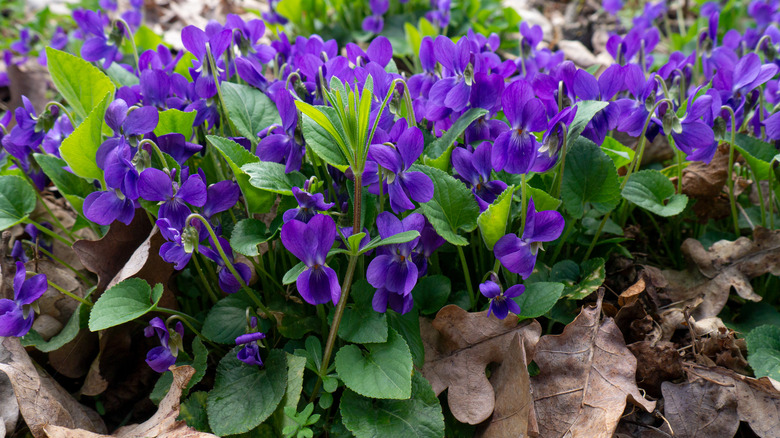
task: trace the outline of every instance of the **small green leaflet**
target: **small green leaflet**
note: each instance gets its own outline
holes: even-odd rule
[[[675,188],[671,181],[665,176],[659,172],[654,170],[642,170],[631,175],[625,185],[622,191],[622,196],[626,199],[643,208],[657,215],[666,217],[676,215],[680,213],[685,209],[688,199],[686,195],[682,194],[675,194]]]
[[[115,285],[104,292],[93,306],[91,311],[88,325],[90,330],[94,332],[122,324],[138,318],[155,309],[163,293],[163,285],[159,283],[153,288],[144,280],[137,278],[129,278]]]
[[[18,176],[4,175],[0,177],[0,230],[4,230],[24,221],[35,208],[36,204],[36,198],[35,191],[26,180]]]

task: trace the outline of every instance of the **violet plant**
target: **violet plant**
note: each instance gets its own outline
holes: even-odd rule
[[[730,219],[735,236],[743,230],[736,210],[752,209],[757,222],[774,228],[776,175],[773,170],[780,123],[775,111],[778,68],[772,53],[780,35],[766,26],[758,39],[747,32],[738,47],[720,43],[717,16],[697,41],[708,50],[706,63],[679,51],[661,66],[652,53],[660,37],[653,20],[658,4],[625,35],[613,35],[606,46],[616,61],[597,76],[577,68],[560,53],[539,47],[542,29],[522,24],[517,60],[501,59],[501,37],[469,31],[455,42],[444,30],[452,25],[449,2],[437,2],[430,15],[442,34],[420,38],[407,28],[415,55],[393,51],[398,42],[379,35],[366,48],[320,37],[266,32],[266,22],[230,16],[226,23],[210,22],[205,30],[190,25],[181,32],[185,51],[174,55],[166,46],[125,54],[140,24],[133,13],[111,21],[105,12],[76,10],[73,17],[78,27],[65,39],[84,41],[76,57],[65,52],[61,34],[44,53],[59,98],[38,112],[29,101],[2,118],[0,161],[0,230],[26,223],[28,239],[15,240],[11,254],[17,259],[13,298],[0,299],[0,334],[34,341],[33,318],[36,300],[46,291],[46,276],[25,277],[29,257],[45,257],[83,275],[53,254],[51,242],[72,245],[81,227],[100,237],[140,222],[152,229],[147,246],[175,271],[169,284],[150,284],[135,273],[108,288],[85,277],[85,284],[97,284],[92,295],[78,296],[49,281],[47,285],[76,300],[89,312],[88,330],[100,331],[136,320],[148,324],[144,335],[160,340],[145,358],[151,369],[164,374],[173,364],[219,362],[206,397],[188,397],[204,411],[209,429],[218,435],[239,434],[262,428],[284,434],[284,420],[307,411],[305,429],[322,435],[346,428],[361,437],[360,413],[342,400],[421,404],[430,420],[399,411],[410,429],[432,437],[446,434],[442,409],[428,382],[412,384],[425,360],[418,319],[450,303],[498,319],[549,316],[556,302],[583,298],[594,291],[581,278],[603,278],[606,257],[625,250],[623,228],[635,213],[682,219],[694,216],[684,192],[683,168],[692,162],[709,163],[723,144],[731,172],[748,172],[771,192],[756,206],[736,195],[729,176]],[[45,224],[34,212],[48,189],[56,189],[79,219],[69,228],[48,211]],[[641,169],[647,143],[661,134],[675,150],[676,159],[663,169]],[[361,29],[378,35],[398,4],[373,2]],[[179,307],[161,305],[163,293],[187,288]],[[286,12],[282,2],[266,18],[267,25],[281,26]],[[12,48],[22,56],[34,42],[26,32]],[[398,436],[398,426],[383,425],[376,436]],[[745,157],[746,167],[734,170],[735,150]],[[635,149],[620,144],[618,134],[635,138]],[[305,403],[282,406],[284,393]],[[623,3],[609,0],[604,7],[614,14]],[[573,264],[589,271],[574,275],[564,269]],[[446,281],[451,287],[429,289],[426,284]],[[396,360],[377,361],[377,348]],[[340,397],[339,415],[330,409]],[[92,87],[72,87],[88,79]]]

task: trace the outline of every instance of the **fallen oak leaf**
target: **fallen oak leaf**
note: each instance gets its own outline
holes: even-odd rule
[[[7,358],[0,363],[0,370],[7,375],[13,387],[21,414],[34,437],[40,438],[45,436],[44,427],[48,425],[55,425],[70,428],[81,428],[102,433],[106,433],[106,427],[99,415],[94,411],[80,404],[63,388],[51,377],[34,364],[22,346],[18,338],[0,338],[0,354],[4,351]]]
[[[448,401],[450,410],[458,421],[470,424],[478,424],[484,421],[493,413],[495,405],[495,392],[485,373],[486,366],[491,363],[502,363],[515,335],[520,334],[523,338],[527,357],[533,357],[533,349],[541,333],[541,327],[537,321],[519,324],[516,318],[508,318],[501,320],[487,316],[487,312],[470,313],[454,305],[447,305],[440,310],[433,321],[421,318],[420,327],[426,358],[422,371],[423,375],[429,380],[437,396],[448,388]]]
[[[752,430],[761,438],[776,438],[778,434],[778,424],[780,424],[780,383],[768,377],[756,379],[741,375],[731,370],[721,367],[709,368],[690,363],[685,363],[684,367],[690,379],[705,379],[718,384],[719,391],[730,391],[735,394],[737,403],[737,412],[739,420],[748,423]]]
[[[508,353],[499,367],[490,377],[490,382],[496,393],[494,410],[490,419],[481,425],[475,436],[482,438],[501,438],[509,436],[525,437],[529,435],[530,415],[534,415],[530,383],[530,379],[523,337],[516,333],[509,346]]]
[[[93,297],[95,299],[105,291],[111,281],[128,261],[136,249],[146,240],[153,228],[146,214],[142,211],[137,211],[130,225],[126,225],[118,221],[114,221],[110,226],[109,230],[101,239],[93,241],[89,240],[77,240],[72,246],[73,250],[77,255],[82,264],[90,271],[98,275],[98,285]]]
[[[626,398],[649,412],[654,410],[656,403],[645,399],[640,393],[635,380],[637,361],[626,346],[621,332],[611,318],[600,318],[604,292],[601,288],[595,307],[584,307],[574,321],[565,327],[562,335],[544,335],[536,345],[536,353],[533,359],[540,368],[540,374],[531,378],[535,410],[541,437],[586,436],[594,438],[611,437],[625,408]]]
[[[663,382],[662,389],[664,400],[664,414],[669,422],[675,437],[684,438],[691,438],[705,436],[712,438],[731,438],[735,436],[739,425],[739,419],[737,411],[737,399],[733,391],[727,390],[711,380],[699,379],[693,381],[676,384],[669,382]]]
[[[115,431],[113,435],[102,435],[79,429],[73,429],[57,426],[47,426],[43,429],[50,438],[139,438],[143,437],[160,438],[215,438],[216,435],[197,431],[187,426],[185,422],[177,420],[179,414],[182,391],[195,373],[195,369],[188,365],[170,368],[174,378],[169,391],[162,400],[156,413],[144,423],[121,427]]]

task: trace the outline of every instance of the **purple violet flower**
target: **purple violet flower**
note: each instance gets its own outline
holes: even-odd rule
[[[383,30],[384,25],[384,21],[382,17],[387,11],[389,6],[389,0],[369,0],[369,5],[372,12],[372,15],[366,17],[362,23],[362,29],[366,32],[377,34]]]
[[[413,260],[412,253],[420,238],[418,237],[409,242],[383,246],[377,250],[377,256],[372,260],[367,269],[366,276],[369,283],[377,289],[373,301],[373,308],[378,312],[385,312],[388,305],[399,313],[404,313],[411,309],[412,301],[411,292],[417,282],[419,271]],[[423,230],[425,219],[420,213],[413,213],[401,220],[389,212],[383,212],[377,216],[377,229],[382,239],[404,232],[413,230],[419,232]]]
[[[243,345],[243,347],[237,354],[238,359],[243,362],[250,365],[263,366],[263,362],[260,356],[260,351],[258,341],[266,338],[265,334],[261,332],[255,332],[257,325],[257,317],[252,317],[249,324],[251,332],[246,334],[241,335],[236,338],[236,345]]]
[[[303,299],[308,303],[313,305],[326,303],[331,301],[334,305],[338,303],[341,295],[341,289],[336,272],[325,263],[328,252],[334,244],[336,236],[336,224],[330,216],[324,215],[316,215],[307,223],[293,219],[282,226],[281,235],[282,243],[288,250],[305,264],[306,268],[297,278],[296,286]]]
[[[489,279],[485,282],[479,285],[480,294],[490,299],[489,309],[487,315],[488,317],[491,313],[497,318],[502,320],[506,318],[509,312],[519,315],[521,311],[520,306],[512,299],[522,294],[525,290],[525,286],[521,284],[514,285],[504,292],[495,274],[491,274]]]
[[[507,187],[506,183],[496,180],[491,182],[491,157],[492,147],[490,143],[486,141],[478,146],[472,153],[464,148],[455,148],[452,152],[452,164],[460,179],[464,181],[471,188],[476,200],[480,207],[480,211],[484,211]]]
[[[200,246],[198,251],[203,255],[215,262],[218,266],[218,283],[222,291],[226,293],[231,294],[238,292],[242,286],[239,281],[227,267],[224,261],[220,255],[212,238],[209,235],[209,241],[214,249],[206,247]],[[232,249],[228,241],[218,235],[218,243],[226,254],[230,263],[242,279],[244,284],[248,284],[252,275],[252,270],[245,264],[240,262],[235,263]]]
[[[181,172],[183,182],[180,186],[175,180],[175,170],[169,175],[159,169],[149,168],[141,172],[138,184],[139,196],[146,200],[162,202],[157,217],[168,219],[173,227],[179,229],[184,228],[185,220],[191,211],[186,203],[199,207],[205,206],[207,198],[207,188],[200,175],[196,174],[190,175],[186,168]]]
[[[276,128],[271,130],[269,135],[265,136],[257,145],[257,155],[261,160],[285,164],[285,172],[290,172],[300,170],[305,150],[302,140],[296,134],[298,123],[298,114],[292,97],[287,90],[281,90],[272,97],[277,106],[282,122],[281,126],[275,125]],[[268,133],[268,127],[264,132]]]
[[[565,221],[560,213],[553,210],[537,212],[534,206],[533,199],[529,199],[525,228],[521,238],[514,234],[506,234],[495,244],[494,251],[496,258],[511,272],[517,273],[524,279],[531,275],[536,263],[537,254],[542,242],[549,242],[558,238],[562,232],[565,225]]]
[[[408,170],[414,162],[418,159],[422,152],[424,142],[422,133],[416,126],[405,130],[398,140],[396,147],[389,146],[384,144],[371,144],[370,149],[370,155],[380,166],[391,173],[388,177],[388,194],[392,210],[398,213],[415,208],[411,200],[423,203],[432,200],[434,190],[433,183],[429,177],[421,172],[409,172]]]
[[[473,77],[470,64],[470,56],[469,43],[466,38],[461,38],[456,45],[447,37],[440,35],[434,40],[434,53],[437,60],[442,66],[443,77],[432,86],[429,93],[429,99],[437,105],[448,108],[454,111],[461,111],[466,108],[469,102]]]
[[[45,274],[39,274],[27,279],[25,265],[21,262],[16,262],[16,272],[13,283],[14,295],[14,300],[6,299],[0,299],[0,336],[15,337],[21,337],[28,333],[33,323],[34,318],[33,303],[45,293],[48,287],[47,278]]]
[[[497,171],[504,170],[510,173],[523,174],[531,170],[540,145],[532,133],[544,130],[547,126],[547,119],[543,104],[540,100],[534,97],[533,88],[526,82],[521,80],[513,83],[504,90],[501,99],[504,111],[510,125],[511,129],[498,136],[493,145],[491,159],[493,169]]]
[[[300,207],[298,207],[285,211],[283,215],[283,222],[285,223],[291,220],[298,220],[307,224],[319,211],[326,211],[333,207],[336,203],[326,203],[322,193],[312,193],[308,192],[308,181],[306,181],[303,191],[297,187],[293,187],[292,190],[294,196]]]
[[[144,329],[144,333],[146,337],[151,337],[156,334],[162,346],[152,348],[147,354],[146,361],[149,366],[156,372],[161,373],[168,371],[171,366],[175,364],[179,349],[182,347],[182,341],[184,334],[184,330],[182,322],[178,321],[175,327],[175,331],[171,333],[163,320],[158,317],[156,317],[150,321],[149,326]]]

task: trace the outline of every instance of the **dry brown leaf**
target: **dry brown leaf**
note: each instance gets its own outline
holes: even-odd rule
[[[662,383],[662,391],[664,399],[664,415],[669,422],[675,437],[684,438],[706,437],[711,438],[734,438],[739,425],[736,395],[731,391],[725,389],[720,385],[709,380],[700,379],[695,381],[678,384],[667,382]]]
[[[780,384],[767,377],[756,379],[744,376],[722,367],[708,368],[692,364],[686,364],[686,370],[690,379],[706,380],[717,385],[717,391],[733,393],[736,400],[738,419],[748,423],[753,431],[761,438],[777,438],[779,433],[778,426],[780,422]]]
[[[71,428],[81,428],[102,433],[106,433],[106,427],[99,415],[94,411],[80,404],[63,388],[52,378],[34,364],[20,343],[19,338],[1,338],[0,349],[6,350],[7,360],[0,362],[0,370],[8,376],[11,382],[21,414],[33,435],[37,438],[44,437],[44,427],[48,425],[55,425]]]
[[[509,346],[508,352],[502,363],[489,379],[496,393],[495,398],[495,406],[492,416],[477,430],[476,437],[486,438],[523,437],[528,435],[529,415],[533,415],[531,389],[523,338],[519,334],[515,334]]]
[[[657,403],[646,400],[640,393],[635,380],[637,361],[625,345],[622,334],[611,318],[600,319],[603,293],[602,289],[595,307],[585,307],[572,323],[566,326],[561,335],[547,335],[542,337],[536,347],[536,354],[533,359],[540,368],[540,373],[531,379],[535,410],[541,437],[553,437],[586,436],[591,438],[611,437],[625,408],[626,399],[648,411],[653,411]]]
[[[509,318],[502,320],[487,316],[487,312],[470,313],[454,305],[448,305],[441,309],[432,322],[421,318],[420,325],[426,359],[422,372],[432,385],[433,390],[437,395],[448,388],[448,404],[455,418],[464,423],[479,424],[490,416],[495,406],[495,392],[485,373],[486,366],[491,363],[501,363],[512,347],[512,340],[516,333],[523,337],[527,357],[533,357],[533,349],[541,333],[541,327],[537,321],[518,324],[517,319]]]
[[[648,394],[654,397],[661,397],[661,384],[666,381],[671,381],[681,379],[684,375],[682,365],[682,360],[673,343],[667,342],[660,342],[656,344],[649,341],[641,341],[626,346],[637,359],[637,369],[636,378],[638,386],[646,390]]]
[[[4,373],[0,373],[0,437],[10,436],[14,431],[19,415],[19,408],[14,393],[13,387],[8,377]],[[4,352],[0,352],[0,363],[5,362]]]
[[[559,49],[562,50],[567,60],[571,60],[576,65],[582,68],[587,68],[599,64],[599,61],[593,53],[580,41],[562,40],[557,43]]]
[[[99,283],[94,297],[99,296],[107,287],[110,282],[122,268],[136,250],[148,237],[153,227],[146,215],[142,213],[136,214],[129,226],[115,220],[111,225],[108,232],[101,239],[93,241],[87,240],[78,240],[72,246],[84,266],[90,271],[98,275]]]
[[[698,240],[688,239],[681,245],[681,250],[691,263],[691,268],[685,271],[667,270],[662,271],[646,266],[646,271],[653,279],[654,283],[664,290],[658,293],[672,302],[661,314],[663,334],[661,340],[669,340],[672,334],[685,319],[681,312],[686,308],[691,309],[691,314],[695,321],[717,316],[726,304],[733,287],[739,296],[747,300],[760,301],[761,297],[755,293],[750,283],[752,278],[769,273],[776,275],[780,274],[780,230],[770,230],[757,226],[753,231],[753,238],[741,237],[734,241],[721,240],[713,244],[709,250],[705,249]]]
[[[632,304],[638,299],[640,294],[644,291],[646,286],[644,278],[640,277],[638,281],[623,292],[619,295],[618,299],[618,303],[621,307]]]
[[[193,367],[187,365],[178,367],[172,367],[173,381],[169,391],[160,403],[158,410],[150,419],[143,423],[119,428],[111,436],[98,434],[79,429],[74,430],[69,428],[56,426],[46,426],[45,431],[50,438],[139,438],[143,437],[158,438],[215,438],[216,436],[208,433],[200,432],[188,427],[184,421],[178,421],[181,394],[183,390],[196,371]]]

